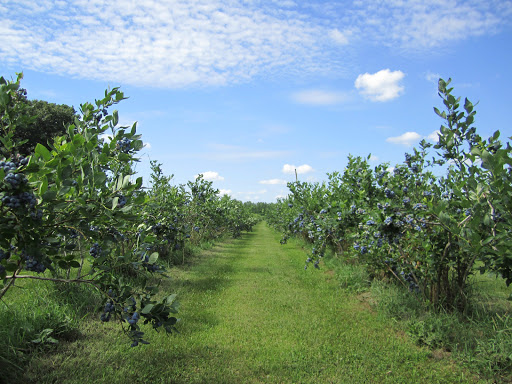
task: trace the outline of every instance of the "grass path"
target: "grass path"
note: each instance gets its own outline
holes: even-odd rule
[[[244,234],[242,238],[224,243],[204,253],[189,267],[176,271],[171,286],[173,292],[178,288],[181,308],[180,335],[170,336],[148,332],[149,345],[141,348],[129,348],[128,343],[115,328],[95,321],[88,323],[83,338],[66,346],[62,352],[51,354],[36,360],[27,374],[39,383],[281,383],[443,383],[474,382],[462,369],[446,359],[436,359],[426,350],[412,345],[405,336],[393,331],[388,321],[380,318],[355,297],[339,289],[335,279],[323,270],[303,269],[305,253],[296,246],[279,244],[279,236],[261,222],[252,233]]]

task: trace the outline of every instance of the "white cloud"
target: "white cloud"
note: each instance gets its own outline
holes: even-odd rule
[[[219,189],[219,193],[218,193],[220,196],[225,195],[232,195],[232,190],[228,189]]]
[[[373,101],[389,101],[398,97],[403,92],[404,87],[399,84],[405,75],[402,71],[390,71],[389,69],[385,69],[372,74],[366,73],[358,76],[355,82],[355,87],[359,90],[361,94]]]
[[[143,147],[149,149],[153,148],[152,147],[150,143],[148,142],[144,142],[144,143]]]
[[[348,38],[351,34],[350,32],[346,32],[342,33],[338,29],[334,29],[329,31],[329,37],[335,42],[340,45],[347,45],[349,42]]]
[[[193,85],[220,85],[243,82],[262,74],[284,72],[297,74],[338,71],[343,69],[329,47],[337,44],[331,39],[324,39],[330,29],[308,16],[290,8],[296,4],[291,1],[279,1],[272,4],[240,0],[227,1],[215,0],[182,0],[168,1],[146,0],[107,0],[92,2],[83,0],[45,1],[43,6],[36,6],[38,2],[17,0],[6,4],[6,11],[0,14],[0,60],[29,69],[76,77],[156,87],[178,88]]]
[[[452,42],[497,33],[509,25],[512,18],[512,2],[508,0],[409,0],[390,0],[383,6],[382,0],[316,3],[277,0],[270,2],[247,0],[137,0],[77,0],[57,1],[16,0],[2,2],[0,16],[0,61],[10,66],[73,77],[128,84],[171,88],[238,83],[266,75],[284,74],[290,76],[321,73],[349,73],[354,59],[347,55],[340,59],[340,48],[353,40],[408,50],[432,50]],[[342,29],[334,28],[335,24],[343,25]]]
[[[422,139],[423,137],[419,134],[416,132],[407,132],[399,136],[386,138],[386,141],[394,144],[398,144],[408,146],[412,146]]]
[[[512,2],[504,0],[435,0],[431,1],[419,0],[387,0],[384,7],[382,0],[367,0],[355,2],[348,6],[350,15],[347,20],[352,29],[356,30],[359,38],[394,48],[398,47],[410,51],[431,50],[437,47],[476,36],[491,35],[510,24],[512,13]],[[333,8],[324,7],[326,15],[333,12]],[[340,13],[346,9],[345,4],[340,8]]]
[[[296,167],[298,166],[287,164],[285,164],[282,169],[282,172],[286,174],[295,174],[295,171],[297,171],[297,174],[304,174],[309,173],[314,171],[314,169],[310,166],[306,164]]]
[[[438,142],[439,140],[440,130],[437,130],[433,132],[426,137],[429,140],[434,142]]]
[[[286,185],[287,183],[287,181],[280,179],[270,179],[268,180],[263,180],[259,181],[260,184],[273,185]]]
[[[204,181],[205,180],[212,181],[223,181],[224,179],[224,177],[220,176],[218,172],[211,171],[208,171],[201,173],[203,176]],[[200,176],[196,174],[195,179],[196,179]]]
[[[346,93],[312,89],[314,90],[306,90],[298,92],[292,94],[292,99],[296,102],[301,104],[312,105],[333,105],[342,103],[346,102],[350,100],[350,95]]]
[[[377,162],[379,161],[379,157],[375,155],[371,155],[370,160],[369,158],[370,162]]]
[[[437,84],[440,77],[441,78],[443,77],[439,74],[428,71],[425,75],[425,79],[430,82]]]
[[[420,140],[425,139],[434,142],[438,142],[439,138],[440,131],[436,130],[426,136],[423,136],[416,132],[407,132],[399,136],[386,138],[386,141],[394,144],[398,144],[410,147],[418,143]]]

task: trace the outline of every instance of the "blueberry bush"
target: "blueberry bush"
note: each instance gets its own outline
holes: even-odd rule
[[[117,321],[130,339],[133,347],[147,343],[140,324],[149,324],[157,331],[162,329],[169,333],[176,331],[178,305],[175,295],[161,292],[152,282],[152,275],[164,276],[165,266],[161,261],[184,249],[188,242],[214,237],[229,230],[235,235],[241,230],[249,230],[256,219],[241,204],[227,197],[220,198],[209,183],[200,178],[187,186],[171,186],[169,177],[164,176],[158,163],[152,162],[151,189],[143,188],[142,178],[135,176],[134,167],[143,144],[134,124],[130,127],[119,126],[118,112],[112,108],[126,97],[118,88],[107,90],[102,99],[80,105],[80,113],[66,129],[66,134],[55,137],[51,143],[37,144],[32,152],[25,156],[20,154],[23,143],[16,140],[16,129],[32,119],[26,105],[19,97],[21,73],[14,82],[0,78],[0,279],[0,299],[4,299],[16,282],[25,279],[52,281],[61,284],[88,284],[103,296],[99,318],[104,322]]]
[[[381,164],[371,169],[368,159],[350,156],[343,174],[336,172],[328,175],[328,183],[288,183],[290,195],[277,204],[267,218],[271,224],[284,231],[283,242],[290,236],[300,236],[313,244],[312,251],[306,261],[306,269],[311,262],[317,269],[327,248],[351,261],[363,263],[373,277],[389,277],[402,285],[420,300],[433,306],[461,310],[466,307],[468,279],[473,274],[491,272],[504,279],[508,286],[512,281],[512,244],[511,239],[512,217],[512,153],[510,143],[500,142],[500,132],[496,131],[490,138],[482,139],[474,126],[475,112],[473,103],[453,96],[449,81],[439,79],[438,90],[445,110],[433,109],[443,121],[436,145],[423,141],[410,153],[406,153],[404,162],[392,168],[387,164]]]

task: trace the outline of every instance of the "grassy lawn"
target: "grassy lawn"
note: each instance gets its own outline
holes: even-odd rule
[[[130,349],[130,341],[121,334],[117,325],[100,322],[97,318],[84,320],[78,340],[60,343],[54,351],[37,354],[17,383],[303,383],[447,383],[478,382],[475,378],[445,355],[439,355],[414,345],[406,335],[394,330],[389,320],[375,314],[367,304],[356,295],[340,289],[339,281],[326,270],[304,270],[304,252],[294,244],[280,246],[278,235],[261,222],[255,228],[254,232],[243,234],[242,238],[223,243],[201,254],[189,266],[171,270],[172,279],[165,282],[171,292],[178,292],[181,305],[179,334],[170,336],[147,329],[150,345]]]

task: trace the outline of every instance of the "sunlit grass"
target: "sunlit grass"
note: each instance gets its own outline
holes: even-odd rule
[[[449,359],[433,359],[428,349],[416,347],[407,337],[393,329],[389,321],[375,315],[353,295],[339,289],[339,282],[323,272],[304,270],[304,253],[295,245],[280,246],[278,236],[262,223],[240,239],[227,242],[201,254],[191,265],[173,271],[171,280],[166,283],[170,292],[178,292],[181,305],[180,334],[169,336],[147,330],[151,345],[134,348],[114,324],[104,324],[95,319],[86,321],[78,340],[60,344],[62,349],[36,357],[18,382],[59,383],[278,383],[358,383],[473,382],[472,378]]]

